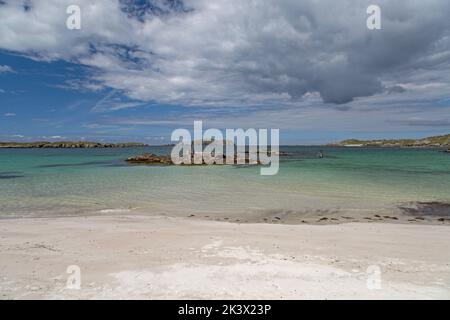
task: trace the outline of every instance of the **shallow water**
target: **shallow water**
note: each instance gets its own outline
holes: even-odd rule
[[[255,215],[288,211],[292,214],[314,214],[318,212],[376,212],[382,210],[389,210],[405,203],[419,201],[435,201],[450,202],[450,155],[431,149],[418,149],[339,148],[325,147],[281,147],[282,151],[288,152],[289,156],[281,157],[280,170],[277,176],[260,176],[258,167],[212,166],[185,167],[167,166],[130,166],[123,161],[128,157],[146,152],[167,154],[171,151],[167,146],[130,149],[0,149],[0,213],[2,217],[38,215],[70,215],[113,212],[119,208],[154,214],[178,215],[205,214]],[[318,159],[317,152],[324,149],[325,159]]]

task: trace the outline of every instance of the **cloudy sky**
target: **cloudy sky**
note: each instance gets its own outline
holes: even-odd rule
[[[174,128],[192,128],[193,120],[203,120],[205,127],[230,128],[280,128],[282,144],[321,143],[350,138],[417,137],[450,133],[450,0],[340,0],[183,0],[0,0],[0,140],[57,140],[140,141],[152,144],[168,143]],[[382,30],[368,30],[366,8],[372,4],[380,5]],[[66,25],[68,6],[74,4],[81,8],[81,30],[69,30]]]

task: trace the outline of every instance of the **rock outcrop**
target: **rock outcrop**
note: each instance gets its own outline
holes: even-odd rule
[[[172,165],[173,163],[170,157],[166,156],[159,156],[149,153],[145,153],[145,154],[132,157],[128,158],[126,161],[133,164],[147,164]]]
[[[126,159],[127,162],[133,164],[163,165],[175,165],[172,160],[169,156],[161,155],[157,155],[149,153],[144,154],[140,155]],[[203,159],[201,164],[195,164],[195,157],[199,157],[203,154],[198,154],[194,156],[194,153],[191,157],[191,163],[187,164],[183,163],[178,165],[223,165],[227,164],[225,155],[216,155],[216,162],[211,164],[205,162],[203,156],[202,159]],[[262,164],[259,160],[254,157],[250,157],[250,156],[247,152],[241,159],[240,163],[238,161],[238,154],[235,154],[234,157],[233,164],[241,164],[253,165]],[[223,163],[216,163],[220,158]],[[213,158],[215,157],[213,154]]]

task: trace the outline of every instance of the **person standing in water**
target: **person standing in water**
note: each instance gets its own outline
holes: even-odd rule
[[[324,158],[324,155],[323,150],[320,150],[318,154],[318,156],[320,159]]]

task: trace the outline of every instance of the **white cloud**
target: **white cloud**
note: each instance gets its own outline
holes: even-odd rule
[[[55,136],[43,136],[39,138],[44,139],[48,139],[52,140],[59,139],[66,139],[66,137],[57,135],[53,135]]]
[[[91,110],[91,111],[95,113],[99,113],[107,111],[114,111],[138,107],[144,104],[140,101],[124,101],[122,96],[117,90],[112,90],[95,104]]]
[[[84,83],[92,88],[108,87],[126,95],[131,101],[124,101],[114,96],[107,97],[96,104],[92,111],[101,112],[142,106],[141,101],[209,107],[261,107],[265,115],[270,114],[265,108],[273,111],[273,118],[297,119],[296,110],[306,110],[314,117],[327,117],[325,108],[311,112],[311,105],[335,109],[335,104],[346,103],[350,111],[341,118],[364,111],[407,102],[405,109],[418,102],[423,107],[435,99],[444,99],[450,90],[450,21],[446,15],[450,10],[450,2],[446,0],[432,0],[426,1],[406,0],[401,2],[382,0],[377,2],[382,7],[383,30],[369,31],[366,27],[366,2],[358,0],[339,1],[289,0],[270,1],[214,0],[184,0],[187,11],[175,10],[163,0],[152,3],[162,6],[166,14],[155,15],[153,10],[129,6],[123,11],[125,1],[99,0],[94,2],[86,0],[77,1],[82,11],[82,30],[68,30],[65,26],[66,8],[73,0],[32,1],[32,9],[26,12],[18,1],[8,1],[0,7],[0,48],[21,52],[38,59],[63,59],[93,67],[96,71]],[[163,124],[166,119],[149,119]],[[329,111],[340,115],[339,110]]]
[[[25,136],[20,134],[13,134],[11,135],[0,135],[0,137],[9,138],[7,139],[11,138],[13,139],[16,138],[25,138]]]
[[[4,116],[7,117],[13,117],[17,115],[14,113],[5,113]]]
[[[160,141],[165,140],[165,137],[163,136],[153,136],[149,137],[145,137],[146,140],[153,140]]]
[[[0,73],[13,73],[14,71],[10,66],[4,65],[0,65]]]

